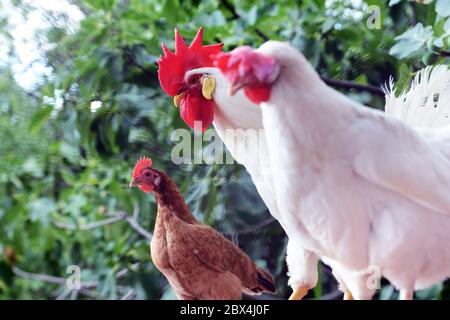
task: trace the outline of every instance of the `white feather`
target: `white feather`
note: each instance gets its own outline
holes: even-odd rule
[[[441,128],[450,125],[450,69],[445,65],[439,65],[434,67],[430,66],[419,71],[412,82],[409,90],[402,92],[397,98],[395,95],[395,87],[391,78],[388,91],[386,89],[386,104],[385,109],[387,114],[391,115],[403,121],[407,124],[414,127]]]
[[[305,250],[298,242],[290,240],[287,246],[287,253],[286,260],[288,267],[288,274],[289,278],[288,283],[294,291],[302,287],[306,287],[311,288],[316,286],[318,279],[318,272],[313,272],[310,270],[317,270],[317,265],[318,261],[317,256],[310,252]]]

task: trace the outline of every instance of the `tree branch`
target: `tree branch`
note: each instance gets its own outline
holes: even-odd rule
[[[262,29],[256,28],[255,27],[255,31],[258,35],[259,36],[265,41],[269,41],[271,39],[262,31],[260,30]]]
[[[72,290],[70,297],[71,300],[77,300],[79,292],[79,290]]]
[[[85,296],[92,299],[97,299],[99,298],[99,294],[96,292],[92,290],[84,289],[80,289],[79,292]]]
[[[40,274],[28,272],[21,269],[16,266],[13,266],[12,271],[18,276],[26,279],[44,282],[62,285],[65,285],[67,280],[66,278],[53,276],[45,274]],[[97,287],[99,283],[98,281],[93,281],[89,282],[82,282],[81,285],[81,289],[89,289]]]
[[[236,20],[241,18],[241,17],[232,4],[227,0],[221,0],[222,5],[230,12],[232,16],[232,20]],[[269,37],[260,29],[256,27],[255,30],[256,34],[261,37],[264,41],[268,41],[269,39]]]
[[[65,300],[67,296],[69,296],[71,293],[73,291],[66,288],[64,289],[63,289],[59,295],[54,299],[57,300]]]
[[[261,222],[260,223],[247,228],[242,229],[232,233],[226,233],[223,235],[230,237],[245,235],[254,233],[276,222],[277,222],[277,220],[271,216],[268,219]]]
[[[259,230],[264,228],[277,221],[276,219],[271,216],[271,217],[266,220],[261,222],[261,223],[254,225],[248,228],[242,229],[235,232],[222,234],[226,237],[230,238],[231,241],[235,244],[239,246],[239,236],[244,235],[251,234],[258,231]]]
[[[127,221],[133,229],[139,233],[139,234],[145,238],[150,241],[152,240],[152,234],[147,231],[141,226],[139,225],[137,221],[130,217],[127,217]]]
[[[237,12],[232,4],[227,0],[221,0],[222,5],[231,13],[233,19],[235,20],[240,18],[240,16]]]
[[[73,224],[68,224],[61,222],[57,221],[53,221],[54,225],[58,227],[59,228],[68,230],[73,231],[79,230],[80,231],[85,231],[97,228],[108,225],[113,224],[119,221],[125,220],[128,216],[125,214],[119,214],[117,215],[107,219],[101,220],[97,222],[86,224],[75,225]]]
[[[248,295],[250,294],[243,293],[243,297],[248,300],[260,301],[261,300],[285,300],[285,299],[272,295],[268,294],[254,295]]]
[[[442,49],[438,50],[439,55],[443,57],[450,57],[450,53],[449,51],[441,50]]]
[[[133,299],[136,294],[135,290],[131,289],[125,293],[120,299],[121,300],[129,300]]]
[[[353,89],[357,91],[365,91],[375,95],[382,96],[384,97],[384,94],[381,88],[376,87],[371,85],[367,85],[355,83],[350,81],[329,79],[325,77],[321,76],[322,80],[327,84],[333,87],[335,87],[345,89]]]
[[[46,274],[40,274],[28,272],[21,269],[16,266],[13,266],[12,271],[18,276],[22,278],[37,281],[45,282],[55,284],[59,284],[61,292],[57,295],[56,299],[59,300],[64,299],[71,294],[71,299],[75,300],[77,298],[78,294],[82,294],[88,297],[93,298],[97,298],[98,294],[91,289],[96,289],[101,283],[98,281],[81,282],[79,291],[75,289],[71,290],[66,287],[67,279],[62,277],[53,276]],[[135,290],[130,287],[117,285],[116,287],[119,292],[125,292],[121,299],[126,300],[132,299],[136,294]],[[129,270],[128,268],[124,268],[119,270],[116,274],[116,279],[120,279],[124,277],[128,274]],[[132,264],[132,268],[136,268],[139,267],[139,263]]]
[[[139,208],[136,204],[133,211],[133,215],[131,218],[126,212],[121,212],[109,218],[92,223],[79,225],[71,224],[64,223],[59,221],[53,221],[53,223],[57,228],[73,231],[85,231],[113,224],[120,221],[126,220],[130,226],[142,236],[151,242],[152,237],[151,233],[147,231],[138,223],[137,218],[139,214]]]
[[[320,296],[320,300],[337,300],[338,298],[342,298],[343,294],[340,290],[336,290],[332,292],[326,294],[321,297]]]

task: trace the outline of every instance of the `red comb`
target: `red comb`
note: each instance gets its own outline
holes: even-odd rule
[[[150,158],[146,157],[141,157],[136,163],[134,167],[132,177],[133,175],[133,179],[136,179],[140,174],[143,168],[151,167],[152,163],[152,161]]]
[[[189,47],[187,45],[181,36],[177,29],[175,29],[175,53],[171,52],[163,42],[162,46],[163,54],[158,61],[159,68],[158,75],[161,87],[168,95],[173,96],[179,94],[178,90],[183,86],[185,73],[189,70],[204,67],[213,67],[213,62],[210,56],[220,53],[223,46],[223,43],[212,45],[202,46],[203,29],[201,26]]]

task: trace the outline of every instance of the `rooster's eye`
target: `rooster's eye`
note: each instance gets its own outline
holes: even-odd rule
[[[146,177],[150,177],[151,175],[151,173],[150,172],[146,172],[145,175]]]
[[[189,79],[190,84],[196,84],[198,82],[199,78],[198,76],[194,76]]]

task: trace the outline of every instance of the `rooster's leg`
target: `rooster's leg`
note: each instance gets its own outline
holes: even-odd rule
[[[414,291],[412,290],[400,290],[400,300],[413,300]]]
[[[345,290],[344,295],[344,300],[354,300],[353,296],[349,290]]]
[[[301,286],[294,291],[289,298],[289,300],[300,300],[308,293],[309,289],[309,287],[305,286]]]

